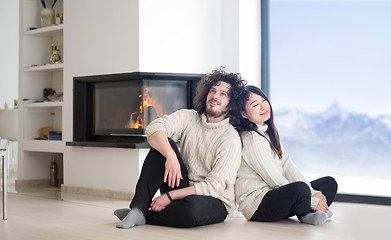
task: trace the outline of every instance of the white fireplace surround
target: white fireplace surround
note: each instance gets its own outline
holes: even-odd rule
[[[63,51],[64,67],[63,71],[64,99],[62,110],[62,137],[64,142],[73,141],[73,77],[80,76],[121,73],[126,72],[144,72],[189,73],[204,74],[224,65],[227,71],[240,72],[250,84],[260,86],[260,0],[165,0],[151,0],[147,1],[133,0],[98,1],[92,0],[77,1],[73,0],[63,0],[64,16]],[[72,192],[120,198],[131,198],[145,157],[149,150],[148,148],[135,149],[64,146],[59,147],[62,155],[63,179],[62,189],[64,193]],[[25,160],[17,178],[22,182],[41,179],[47,172],[46,162],[42,163]],[[33,154],[37,159],[41,156],[28,152],[27,157]]]

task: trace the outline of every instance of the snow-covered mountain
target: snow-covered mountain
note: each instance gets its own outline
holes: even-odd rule
[[[343,110],[336,102],[324,111],[317,113],[307,113],[296,110],[275,110],[274,115],[275,123],[279,132],[282,144],[294,161],[302,171],[311,172],[317,172],[325,174],[335,174],[362,177],[378,177],[391,179],[391,115],[384,115],[375,117],[371,117],[365,114]]]

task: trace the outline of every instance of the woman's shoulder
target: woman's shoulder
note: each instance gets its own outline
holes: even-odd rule
[[[260,135],[261,134],[255,131],[245,131],[240,134],[243,144],[243,146],[248,146],[252,144],[268,144],[268,140],[264,137]]]
[[[250,140],[254,138],[255,137],[259,136],[259,133],[255,132],[257,131],[252,130],[250,131],[245,131],[241,132],[240,136],[241,136],[243,140],[246,139],[246,140]]]
[[[260,135],[254,131],[245,131],[241,133],[240,136],[243,143],[243,146],[253,143],[255,139]]]

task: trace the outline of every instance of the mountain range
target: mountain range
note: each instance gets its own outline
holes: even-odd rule
[[[336,103],[334,103],[324,111],[316,113],[308,113],[294,109],[295,110],[275,110],[274,114],[275,124],[278,130],[282,144],[294,162],[303,172],[342,175],[347,176],[391,179],[391,115],[383,115],[372,117],[366,114],[344,110]]]

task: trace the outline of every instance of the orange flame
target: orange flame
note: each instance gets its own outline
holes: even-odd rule
[[[152,99],[150,96],[150,90],[149,88],[145,88],[144,91],[144,93],[139,95],[139,98],[143,100],[140,103],[140,113],[137,118],[137,120],[133,125],[132,123],[131,128],[143,128],[143,120],[142,118],[143,114],[143,110],[144,108],[152,106]]]

